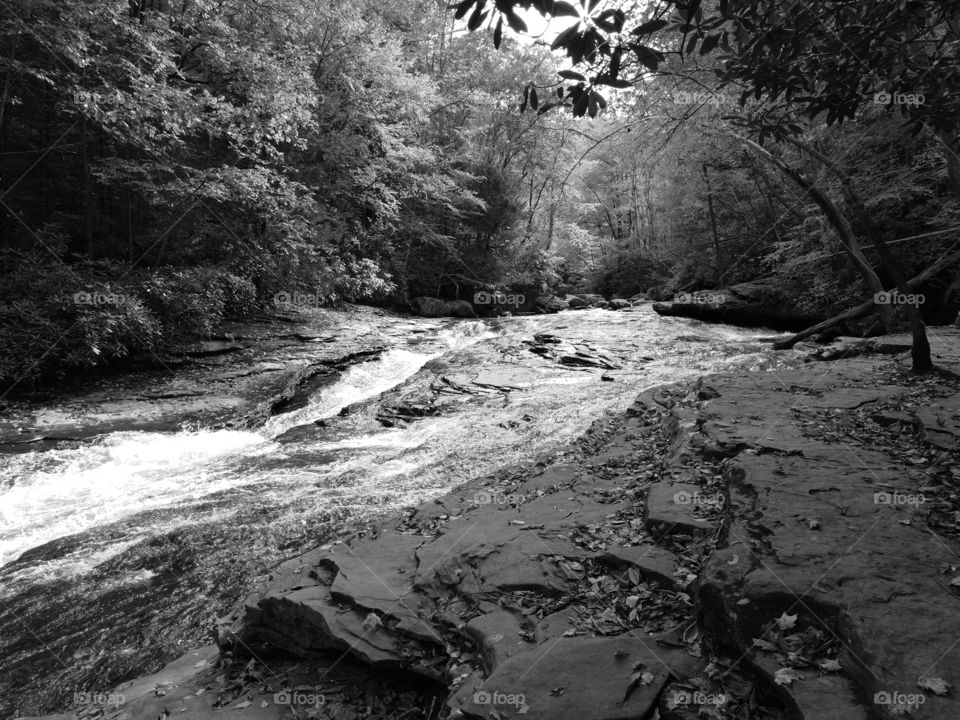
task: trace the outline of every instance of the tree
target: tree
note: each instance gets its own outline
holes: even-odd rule
[[[956,131],[960,114],[960,41],[957,0],[927,1],[874,0],[855,4],[834,0],[813,5],[775,0],[705,3],[700,0],[668,0],[640,12],[633,6],[599,9],[599,0],[581,0],[578,5],[550,0],[498,0],[488,10],[486,0],[464,0],[456,6],[459,17],[470,13],[469,28],[476,30],[486,21],[499,27],[504,20],[517,31],[516,8],[533,9],[545,16],[576,18],[576,22],[558,34],[551,46],[564,52],[583,72],[567,71],[561,76],[575,84],[568,84],[561,102],[576,115],[596,115],[598,106],[605,103],[599,87],[628,88],[664,63],[667,53],[683,55],[719,53],[718,81],[741,86],[741,105],[750,97],[768,100],[772,111],[752,120],[760,144],[769,137],[796,137],[802,130],[794,117],[826,115],[827,125],[850,119],[873,102],[896,102],[915,132],[933,132],[943,145],[955,190],[960,189],[960,162]],[[914,371],[923,372],[933,367],[917,308],[909,308],[914,332]],[[899,290],[907,295],[910,287],[881,234],[872,233],[883,269],[893,277]],[[863,219],[853,195],[845,194],[859,219]]]

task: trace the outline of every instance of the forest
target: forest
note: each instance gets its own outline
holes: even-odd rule
[[[576,293],[669,300],[674,294],[760,280],[776,290],[778,302],[823,319],[859,306],[887,330],[953,322],[958,310],[956,231],[960,224],[958,2],[884,0],[816,4],[719,0],[652,3],[520,1],[335,0],[323,3],[143,0],[103,3],[80,0],[3,0],[0,33],[0,381],[7,389],[156,356],[174,338],[212,335],[223,318],[252,316],[291,301],[318,307],[352,301],[403,309],[422,297],[469,301],[478,292],[522,294],[532,312],[540,299]],[[894,288],[894,297],[923,299],[898,305],[868,302]]]

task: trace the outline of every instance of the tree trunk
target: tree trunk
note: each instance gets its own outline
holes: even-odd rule
[[[904,296],[911,295],[911,285],[898,261],[894,258],[891,250],[867,211],[861,199],[853,187],[850,176],[833,161],[818,151],[793,138],[786,139],[821,162],[838,177],[841,183],[842,192],[857,222],[877,250],[883,268],[893,279],[899,292]],[[924,323],[917,304],[907,302],[906,306],[910,322],[913,341],[912,353],[913,371],[918,374],[926,373],[933,368],[928,340],[926,336]],[[881,294],[886,297],[886,293]]]
[[[851,225],[833,200],[808,178],[755,142],[737,135],[739,139],[755,149],[779,168],[789,177],[804,189],[821,210],[837,233],[844,249],[864,279],[869,289],[875,296],[884,292],[883,286],[875,272],[861,251]],[[883,327],[888,332],[892,331],[894,324],[892,307],[878,306]]]
[[[943,146],[945,161],[951,186],[956,197],[960,200],[960,155],[958,155],[957,138],[957,133],[953,130],[941,130],[937,135]]]
[[[82,178],[82,197],[84,220],[84,238],[86,245],[86,254],[91,259],[93,255],[93,218],[92,197],[87,144],[88,140],[86,116],[82,121],[81,140]]]
[[[797,343],[813,335],[836,326],[844,321],[865,315],[877,307],[873,298],[847,311],[794,335],[783,341],[774,344],[774,348],[779,350],[791,348]],[[918,275],[909,280],[909,284],[914,285],[927,281],[943,270],[955,263],[960,262],[960,250],[942,258]]]
[[[724,274],[723,260],[721,252],[713,201],[713,195],[709,177],[707,164],[702,164],[703,174],[707,187],[707,199],[716,259],[718,277],[722,277]]]

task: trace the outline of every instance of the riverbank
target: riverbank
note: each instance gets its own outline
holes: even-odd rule
[[[356,305],[340,310],[316,310],[267,316],[257,320],[223,323],[215,338],[165,348],[154,357],[155,369],[131,370],[52,385],[32,393],[22,393],[5,399],[0,416],[0,452],[30,452],[82,441],[113,432],[170,432],[190,427],[243,428],[258,427],[286,402],[293,402],[322,383],[334,382],[338,374],[355,362],[375,358],[385,349],[384,330],[394,326],[399,333],[415,324],[409,319],[380,309]]]
[[[448,711],[468,717],[598,718],[643,717],[657,706],[661,718],[693,718],[700,709],[715,717],[864,718],[906,713],[919,718],[954,718],[954,686],[960,679],[956,602],[960,602],[958,455],[960,386],[954,376],[912,377],[902,356],[871,354],[774,372],[720,374],[643,393],[625,415],[603,419],[566,451],[533,467],[516,468],[464,485],[435,501],[286,561],[217,627],[221,653],[210,647],[172,673],[114,689],[122,708],[87,703],[80,716],[209,718],[229,707],[231,717],[443,717]],[[941,366],[960,370],[960,343],[948,332],[935,334]],[[383,674],[395,695],[370,706],[361,688]],[[359,669],[348,683],[339,677],[338,662]]]

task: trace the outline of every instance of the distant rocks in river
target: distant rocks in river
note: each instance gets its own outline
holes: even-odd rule
[[[445,315],[446,303],[438,298],[424,297],[418,297],[413,300],[413,304],[418,314],[424,317],[441,317]]]
[[[692,318],[708,322],[715,322],[750,327],[768,327],[779,330],[799,331],[821,322],[823,317],[798,311],[792,301],[784,296],[779,285],[769,282],[748,282],[725,289],[678,292],[672,296],[672,302],[654,302],[653,309],[660,315]]]
[[[445,301],[437,298],[427,297],[418,297],[413,300],[413,305],[417,313],[423,317],[449,317],[470,318],[477,317],[471,303],[464,300]]]
[[[595,367],[605,369],[617,369],[621,367],[614,358],[602,351],[586,343],[575,343],[567,341],[548,333],[539,333],[534,336],[534,340],[523,342],[532,353],[564,365],[579,367]]]
[[[570,305],[564,300],[556,296],[547,296],[538,299],[535,304],[535,308],[539,313],[549,314],[558,312],[562,310],[570,309]]]
[[[445,301],[437,298],[419,297],[412,301],[413,310],[422,317],[446,317],[473,318],[479,315],[528,314],[550,314],[572,309],[576,310],[595,308],[614,310],[625,310],[649,299],[645,294],[639,294],[628,299],[616,298],[609,300],[598,294],[585,294],[581,295],[568,295],[564,297],[546,295],[538,298],[534,301],[525,305],[525,309],[497,303],[476,305],[466,300]],[[509,295],[507,297],[521,297]]]
[[[444,304],[445,315],[454,317],[465,318],[477,317],[473,307],[470,302],[463,300],[457,300],[455,301],[449,301]]]

